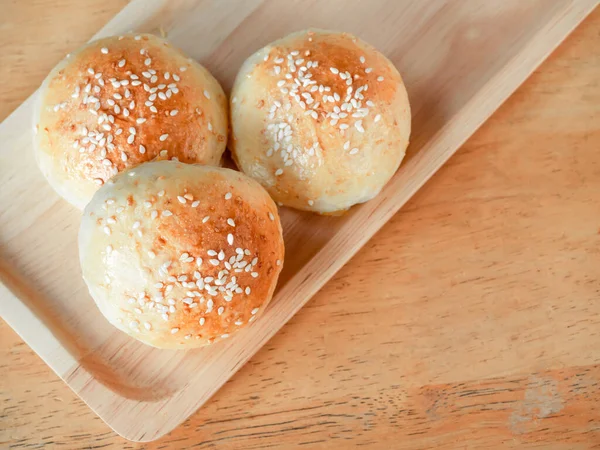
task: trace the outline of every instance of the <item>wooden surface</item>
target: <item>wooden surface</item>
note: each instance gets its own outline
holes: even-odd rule
[[[168,436],[152,444],[129,444],[109,430],[4,323],[2,327],[0,445],[39,447],[86,448],[111,444],[118,448],[263,448],[281,445],[346,449],[360,444],[374,448],[591,448],[600,444],[599,292],[600,191],[599,122],[600,79],[599,36],[600,15],[597,10],[511,99],[364,249],[200,411]],[[31,29],[39,31],[49,24],[59,27],[45,36],[57,36],[73,19],[53,20],[71,5],[38,2],[46,7],[44,24],[32,22],[25,6],[6,8],[2,56],[3,86],[2,99],[15,97],[14,107],[34,90],[59,55],[88,38],[114,11],[101,20],[89,11],[110,9],[112,2],[90,2],[83,12],[88,23],[67,34],[77,42],[45,41],[21,62],[15,56],[31,38]],[[55,49],[55,58],[38,71],[37,64]]]

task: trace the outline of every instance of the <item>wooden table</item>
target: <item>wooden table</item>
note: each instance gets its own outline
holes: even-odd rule
[[[409,449],[509,448],[600,449],[600,9],[596,10],[390,223],[201,410],[169,435],[152,444],[132,444],[119,437],[88,409],[6,324],[0,322],[0,448],[187,448],[252,449],[272,447]],[[84,42],[126,3],[122,0],[77,0],[22,2],[3,0],[0,4],[0,120],[34,91],[51,67],[66,53]]]

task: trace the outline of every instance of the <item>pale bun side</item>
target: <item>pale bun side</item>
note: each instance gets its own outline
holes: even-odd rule
[[[306,30],[289,35],[259,50],[244,63],[235,81],[230,100],[231,126],[232,132],[229,146],[240,169],[261,183],[276,201],[295,208],[322,213],[332,213],[348,209],[355,204],[367,201],[377,195],[396,171],[402,160],[409,140],[411,117],[407,93],[400,75],[392,63],[376,49],[350,34],[319,30]]]
[[[60,62],[48,75],[38,93],[34,110],[34,151],[40,169],[57,193],[82,210],[96,190],[116,173],[145,162],[157,159],[175,159],[188,163],[218,165],[226,145],[227,127],[227,101],[221,86],[205,68],[187,57],[165,40],[149,34],[129,34],[100,39],[84,46]]]
[[[167,161],[146,163],[117,175],[98,190],[84,211],[79,234],[80,261],[83,277],[93,298],[104,316],[117,328],[140,341],[157,348],[190,348],[203,346],[232,335],[254,320],[265,308],[271,299],[283,264],[284,246],[281,227],[276,206],[263,188],[249,177],[233,170]]]

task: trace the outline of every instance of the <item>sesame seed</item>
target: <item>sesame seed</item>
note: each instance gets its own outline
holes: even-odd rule
[[[371,72],[372,70],[372,68],[368,67],[370,68],[366,68],[365,70],[365,74],[366,72],[367,74]]]
[[[244,292],[245,292],[246,295],[250,295],[251,291],[251,288],[250,287],[246,287]]]
[[[196,208],[200,203],[201,202],[197,200],[195,201],[190,205],[194,208]]]
[[[281,176],[279,175],[283,174],[283,170],[280,168],[281,169],[277,169],[275,173],[275,176]]]
[[[148,251],[148,256],[152,259],[154,259],[156,255],[155,254],[153,251]]]
[[[177,196],[178,201],[183,204],[185,204],[187,202],[185,198],[181,196]]]
[[[139,148],[139,152],[140,154],[144,154],[146,152],[146,148],[142,145],[140,145]]]
[[[280,266],[281,262],[279,259],[277,260],[276,261],[276,265],[279,266]]]
[[[167,210],[163,210],[165,211],[162,211],[162,216],[169,217],[167,216],[171,216],[173,215],[171,211]]]
[[[164,196],[165,192],[166,191],[162,190],[160,191],[159,191],[157,195],[160,197]]]
[[[272,221],[274,221],[274,216],[270,211],[269,213],[269,219]]]
[[[179,111],[177,110],[171,110],[170,112],[170,116],[174,116],[178,114]]]
[[[379,121],[381,119],[381,115],[379,114],[377,114],[374,119],[374,121],[375,123]]]
[[[232,198],[232,194],[229,192],[225,194],[225,200],[228,200]]]
[[[209,122],[207,128],[208,126],[208,130],[211,131],[213,130],[213,127],[211,122]]]
[[[234,239],[233,235],[230,232],[227,236],[227,241],[229,245],[233,245]]]
[[[206,90],[205,89],[203,93],[204,95],[207,99],[210,99],[210,95],[208,91]]]
[[[360,56],[359,61],[360,59],[360,62],[364,64],[365,62],[365,58],[364,56]]]
[[[251,312],[252,315],[255,315],[259,310],[259,308],[254,308]]]
[[[227,220],[227,224],[233,227],[235,227],[236,226],[234,220],[232,218],[228,218]]]
[[[358,153],[359,149],[357,148],[353,148],[349,153],[350,155],[354,155],[354,154]]]
[[[217,311],[218,315],[221,315],[224,311],[224,307],[222,306],[220,307],[219,307]]]
[[[134,320],[129,323],[129,327],[133,329],[137,329],[139,326],[139,322],[135,320]]]
[[[146,122],[147,119],[143,118],[137,118],[136,121],[136,123],[141,124],[145,122]]]
[[[111,166],[112,164],[112,163],[108,158],[107,160],[106,158],[102,160],[102,164],[106,166]]]
[[[205,322],[205,318],[203,317],[199,319],[199,322],[200,326],[203,326]]]
[[[137,221],[133,224],[132,228],[135,229],[139,228],[141,225],[142,224],[138,221]]]
[[[170,135],[166,134],[162,134],[159,138],[160,141],[165,141],[168,137]]]
[[[151,58],[147,58],[144,62],[145,65],[148,66],[151,64]]]
[[[176,334],[179,330],[180,329],[176,327],[174,328],[173,328],[170,330],[171,334]]]
[[[380,82],[384,80],[384,77],[383,76],[379,76],[377,79],[378,82]]]
[[[312,200],[308,200],[308,205],[312,206],[314,205],[314,201]]]
[[[330,67],[330,71],[334,74],[339,74],[339,69],[332,67]]]
[[[202,219],[202,223],[206,223],[210,218],[210,216],[206,216]]]

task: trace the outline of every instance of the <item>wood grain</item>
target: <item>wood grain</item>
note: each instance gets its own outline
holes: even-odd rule
[[[600,374],[597,348],[599,323],[597,267],[600,215],[597,207],[599,191],[598,122],[599,77],[598,38],[599,15],[597,11],[468,143],[432,181],[315,298],[200,411],[178,429],[155,444],[128,444],[105,427],[6,326],[2,325],[2,404],[0,444],[73,448],[115,444],[119,448],[216,448],[262,448],[287,445],[308,447],[440,448],[591,448],[599,443]]]

